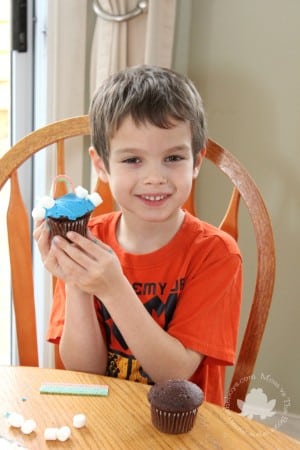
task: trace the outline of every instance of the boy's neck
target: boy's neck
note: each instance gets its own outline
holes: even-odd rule
[[[153,252],[159,249],[168,243],[172,239],[179,229],[184,219],[185,214],[183,210],[179,210],[175,216],[168,219],[168,221],[163,222],[142,222],[137,220],[137,218],[123,213],[120,218],[117,230],[117,239],[119,244],[126,252],[134,254],[145,254]]]

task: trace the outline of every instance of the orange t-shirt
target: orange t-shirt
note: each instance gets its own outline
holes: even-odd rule
[[[92,233],[111,247],[119,258],[123,271],[139,298],[153,318],[167,332],[179,340],[185,347],[201,353],[205,357],[191,379],[203,389],[206,400],[220,405],[224,405],[224,385],[225,365],[230,365],[234,363],[240,312],[242,277],[242,268],[240,252],[234,239],[217,228],[198,219],[186,212],[183,224],[170,242],[158,250],[148,254],[137,255],[126,253],[119,245],[116,238],[116,228],[121,212],[115,212],[94,218],[90,221],[89,226]],[[153,382],[133,355],[100,299],[95,298],[95,307],[102,332],[107,342],[108,354],[107,375],[148,383]],[[47,340],[57,343],[61,337],[64,324],[64,313],[65,295],[63,282],[58,281],[52,308]],[[153,341],[153,346],[160,344]]]

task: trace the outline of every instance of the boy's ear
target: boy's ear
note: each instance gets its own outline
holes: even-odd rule
[[[200,151],[197,155],[194,166],[193,173],[193,178],[196,179],[199,173],[203,158],[204,158],[206,153],[206,149],[204,148],[200,150]]]
[[[90,147],[89,150],[89,154],[94,168],[97,174],[101,181],[107,183],[108,181],[107,171],[103,160],[98,154],[94,147]]]

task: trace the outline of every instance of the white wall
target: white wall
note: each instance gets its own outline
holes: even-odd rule
[[[256,375],[269,374],[289,396],[291,401],[289,412],[300,413],[300,390],[298,385],[300,368],[299,344],[300,294],[300,274],[299,267],[300,241],[298,233],[300,226],[300,81],[300,2],[296,0],[193,0],[184,2],[180,20],[182,25],[176,37],[175,58],[175,68],[185,71],[193,79],[202,95],[208,115],[209,133],[212,138],[231,150],[242,162],[252,175],[259,187],[269,209],[274,229],[277,254],[277,273],[274,297],[264,338],[255,370]],[[211,171],[204,166],[198,186],[198,208],[202,216],[207,220],[219,222],[220,206],[212,206],[215,202],[221,206],[227,193],[227,184],[216,182],[211,190]],[[250,262],[245,263],[245,276],[253,282],[255,260],[254,245],[250,238],[251,228],[246,213],[242,211],[242,229],[246,228],[240,238],[240,245],[245,256],[250,254]],[[252,295],[248,280],[245,284],[245,300],[246,310]],[[191,25],[187,32],[186,26],[190,19]],[[243,312],[242,325],[246,319]]]

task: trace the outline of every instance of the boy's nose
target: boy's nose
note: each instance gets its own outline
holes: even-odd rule
[[[151,185],[160,185],[165,184],[167,183],[167,179],[162,173],[156,172],[158,173],[152,173],[147,175],[144,179],[144,184]]]
[[[144,182],[145,184],[160,185],[167,183],[167,178],[165,169],[160,162],[154,161],[153,161],[144,166]]]

